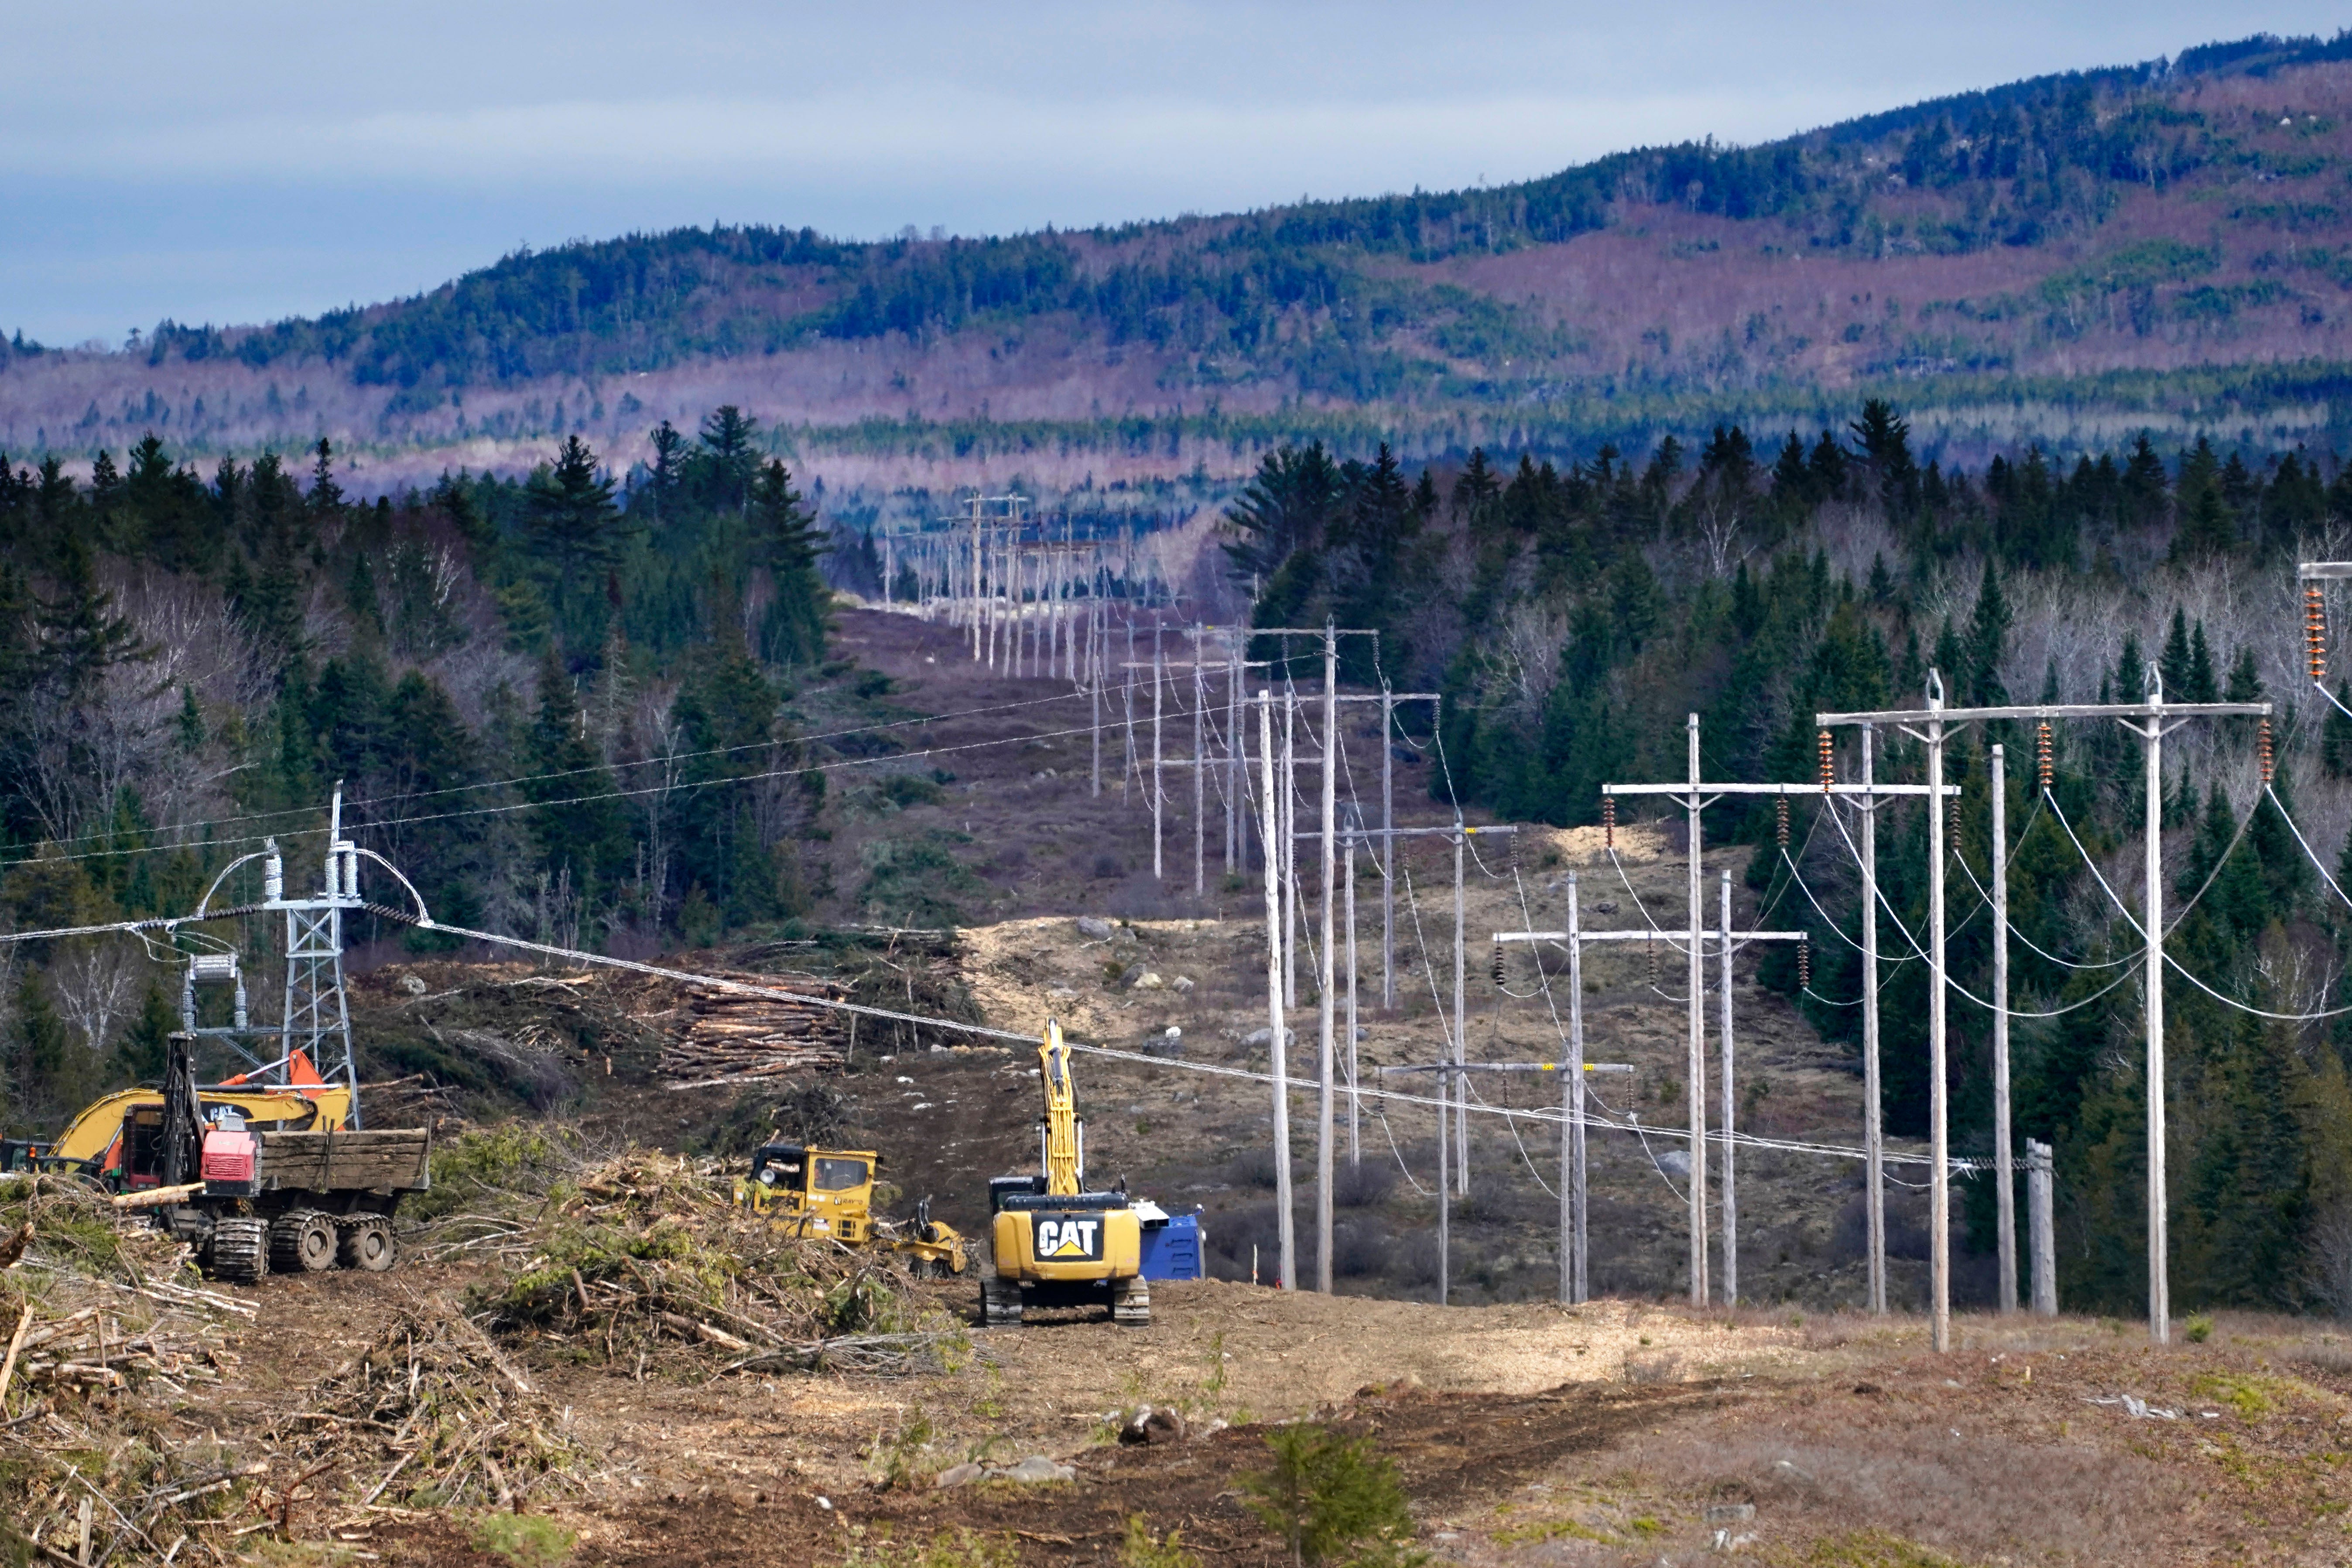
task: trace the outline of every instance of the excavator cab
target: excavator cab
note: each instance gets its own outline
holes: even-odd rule
[[[872,1198],[877,1154],[870,1151],[822,1151],[798,1144],[779,1142],[763,1145],[755,1152],[749,1179],[738,1184],[737,1202],[803,1237],[834,1238],[853,1246],[863,1245],[873,1237]]]
[[[878,1157],[874,1152],[823,1150],[794,1143],[774,1142],[761,1146],[753,1156],[750,1176],[736,1183],[735,1203],[803,1237],[829,1238],[860,1247],[879,1239],[908,1258],[912,1274],[961,1275],[967,1265],[961,1237],[953,1228],[930,1219],[929,1198],[919,1204],[913,1225],[903,1227],[873,1218],[873,1191]]]

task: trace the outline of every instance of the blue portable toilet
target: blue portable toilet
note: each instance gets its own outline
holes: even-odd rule
[[[1198,1205],[1192,1214],[1171,1215],[1150,1200],[1139,1200],[1133,1205],[1141,1222],[1140,1248],[1141,1273],[1146,1279],[1195,1279],[1202,1277],[1202,1241]]]

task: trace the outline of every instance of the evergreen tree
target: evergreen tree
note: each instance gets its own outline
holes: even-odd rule
[[[306,499],[309,509],[313,515],[323,518],[339,516],[345,507],[345,497],[334,476],[331,442],[322,435],[315,446],[311,487]]]
[[[622,806],[611,797],[614,783],[591,744],[571,678],[551,648],[540,662],[538,711],[530,730],[531,776],[520,786],[525,798],[540,807],[528,815],[543,867],[550,878],[563,877],[574,891],[591,902],[628,871],[634,851]]]
[[[1983,570],[1979,596],[1971,618],[1964,656],[1962,699],[1972,706],[2005,706],[2009,696],[1999,674],[2012,618],[1992,562],[1988,558]]]
[[[609,477],[600,471],[596,454],[575,435],[566,437],[552,465],[533,475],[526,489],[526,521],[532,559],[542,576],[557,628],[575,646],[591,649],[602,644],[603,587],[606,574],[616,562],[623,533]]]
[[[2192,680],[2190,643],[2185,611],[2177,605],[2158,661],[2158,671],[2164,694],[2168,700],[2183,701],[2190,700],[2187,695]]]
[[[793,485],[791,474],[780,459],[772,459],[755,478],[751,489],[751,510],[764,547],[775,593],[761,626],[761,655],[772,662],[783,665],[814,665],[824,660],[830,597],[818,570],[819,557],[829,546],[814,513]]]

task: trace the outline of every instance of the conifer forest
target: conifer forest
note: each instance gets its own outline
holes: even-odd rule
[[[2137,700],[2154,668],[2169,700],[2274,700],[2275,785],[2264,791],[2252,722],[2203,725],[2174,742],[2165,791],[2172,956],[2200,981],[2170,1000],[2177,1298],[2188,1305],[2352,1308],[2352,691],[2310,689],[2294,572],[2352,526],[2352,468],[2311,455],[2151,444],[2063,458],[2030,446],[1970,470],[1920,458],[1900,409],[1872,398],[1839,428],[1711,435],[1561,461],[1486,451],[1408,468],[1392,451],[1277,447],[1218,511],[1213,566],[1257,625],[1379,627],[1385,669],[1349,651],[1341,679],[1445,692],[1440,748],[1450,788],[1500,820],[1593,824],[1603,781],[1680,777],[1685,713],[1698,711],[1711,774],[1801,783],[1819,776],[1813,712],[1915,705],[1932,668],[1954,702]],[[826,647],[835,584],[880,589],[871,537],[825,524],[751,416],[732,406],[651,436],[657,459],[616,478],[576,436],[525,478],[466,477],[362,502],[342,491],[331,444],[196,470],[152,436],[74,483],[55,460],[7,466],[0,491],[0,731],[7,918],[40,930],[185,910],[226,860],[262,836],[316,834],[334,783],[355,836],[404,865],[449,922],[626,953],[796,932],[832,894],[803,852],[833,828],[819,761],[866,741],[811,741],[793,716],[804,690],[859,678]],[[2141,806],[2138,742],[2116,728],[2058,729],[2045,795],[2026,725],[1956,744],[1948,774],[1967,784],[1947,893],[1956,986],[1987,994],[1988,743],[2007,743],[2018,1131],[2058,1149],[2066,1296],[2126,1311],[2143,1289],[2134,867]],[[155,1073],[178,1005],[132,952],[65,941],[22,954],[7,982],[5,1118],[14,1131],[45,1127],[100,1089]],[[1769,804],[1736,823],[1766,901],[1820,900],[1808,984],[1784,952],[1765,970],[1827,1039],[1853,1048],[1859,975],[1855,865],[1836,827],[1799,800],[1784,849]],[[1919,1136],[1927,1112],[1924,964],[1898,960],[1925,922],[1924,817],[1916,808],[1884,824],[1885,1111],[1892,1135]],[[1956,1002],[1951,1063],[1958,1147],[1986,1147],[1988,1014]],[[448,939],[389,924],[352,937],[412,953]],[[1918,778],[1918,747],[1892,739],[1879,777]],[[1985,1194],[1968,1189],[1979,1246],[1990,1221]]]

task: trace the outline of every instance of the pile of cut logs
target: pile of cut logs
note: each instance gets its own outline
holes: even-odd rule
[[[839,1068],[845,1062],[845,1015],[797,996],[836,1001],[846,999],[845,987],[828,980],[797,975],[729,973],[713,978],[760,987],[765,995],[712,984],[682,984],[683,1003],[673,1014],[657,1068],[665,1078],[693,1082],[780,1076],[805,1069]],[[676,1027],[681,1014],[686,1026]]]

